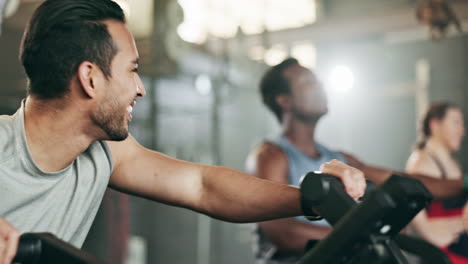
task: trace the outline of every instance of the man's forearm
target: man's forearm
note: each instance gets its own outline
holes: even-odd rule
[[[449,180],[443,179],[439,179],[419,174],[410,174],[400,173],[420,180],[436,199],[444,199],[454,197],[463,194],[464,190],[464,179]]]
[[[377,185],[381,185],[393,174],[403,175],[414,178],[420,180],[436,199],[442,199],[457,196],[463,193],[464,189],[464,179],[450,180],[438,179],[424,175],[418,174],[412,174],[401,172],[396,172],[381,168],[365,165],[358,169],[362,170],[365,174],[367,179],[371,181]]]
[[[196,209],[213,217],[223,220],[233,222],[256,222],[270,220],[279,218],[297,216],[302,214],[300,206],[300,192],[299,188],[292,186],[265,180],[234,170],[227,168],[215,166],[206,166],[203,170],[203,177],[200,204]]]
[[[377,167],[370,166],[366,165],[364,165],[357,168],[364,172],[366,178],[378,186],[382,185],[387,179],[389,179],[393,172],[389,170]]]

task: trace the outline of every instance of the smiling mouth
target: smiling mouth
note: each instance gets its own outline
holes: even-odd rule
[[[132,120],[132,116],[133,108],[136,104],[136,101],[134,101],[127,107],[127,111],[129,118],[130,122]]]

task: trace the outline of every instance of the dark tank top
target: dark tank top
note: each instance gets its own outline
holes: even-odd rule
[[[447,199],[440,200],[436,200],[431,203],[426,210],[429,218],[451,217],[456,216],[461,216],[462,214],[463,208],[465,204],[467,199],[466,194],[461,196],[455,197]],[[434,155],[429,153],[429,155],[432,159],[440,171],[442,179],[447,179],[447,174],[440,160]]]
[[[467,200],[467,195],[462,195],[457,197],[446,199],[433,201],[426,209],[427,214],[428,218],[438,218],[458,216],[462,216],[464,207]],[[465,231],[459,235],[458,239],[447,247],[449,254],[453,253],[459,256],[457,263],[464,263],[468,264],[468,235]],[[428,154],[433,160],[441,173],[442,179],[447,179],[447,175],[446,171],[443,166],[441,161],[434,154]],[[455,263],[453,259],[450,260]]]

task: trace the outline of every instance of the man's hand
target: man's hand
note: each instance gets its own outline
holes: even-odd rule
[[[18,231],[12,226],[2,218],[0,216],[0,264],[11,264],[13,259],[15,256],[17,251],[18,243],[20,235]]]
[[[332,160],[321,165],[320,170],[322,173],[329,174],[333,175],[339,178],[343,183],[346,191],[352,198],[357,199],[363,196],[365,192],[366,184],[365,178],[363,172],[355,168],[349,166],[341,162],[336,160]]]

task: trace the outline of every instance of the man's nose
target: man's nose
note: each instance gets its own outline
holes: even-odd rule
[[[136,82],[137,97],[144,97],[146,95],[146,91],[144,86],[140,78],[138,76]]]

